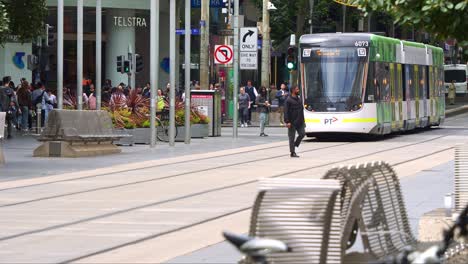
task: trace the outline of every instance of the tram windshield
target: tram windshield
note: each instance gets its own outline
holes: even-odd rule
[[[358,54],[358,49],[349,47],[341,47],[337,48],[313,48],[309,51],[303,53],[311,54],[309,58],[304,58],[304,72],[305,102],[308,110],[322,112],[355,111],[361,108],[363,88],[362,82],[363,80],[366,61],[365,50],[359,50],[359,57]]]

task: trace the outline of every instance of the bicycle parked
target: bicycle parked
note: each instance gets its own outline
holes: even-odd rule
[[[161,141],[165,142],[169,142],[169,110],[167,109],[163,109],[163,110],[156,113],[156,123],[157,131],[156,135],[158,140]],[[175,132],[174,137],[177,137],[178,132],[177,125],[175,128]]]
[[[466,250],[466,244],[462,243],[456,243],[456,241],[468,239],[468,205],[460,214],[455,222],[449,229],[444,231],[444,238],[442,242],[423,251],[419,251],[409,247],[404,251],[395,256],[389,256],[384,260],[369,262],[373,264],[423,264],[430,263],[435,264],[444,263],[445,259],[453,255]],[[292,252],[291,248],[281,241],[273,239],[266,239],[234,234],[229,232],[223,232],[223,236],[241,252],[246,257],[238,263],[268,264],[267,257],[268,254],[279,252]]]

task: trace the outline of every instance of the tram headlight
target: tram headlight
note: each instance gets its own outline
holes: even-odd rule
[[[362,104],[360,103],[358,104],[356,104],[351,107],[350,111],[356,111],[362,108]]]
[[[310,105],[305,105],[305,108],[309,111],[313,111],[312,106]]]

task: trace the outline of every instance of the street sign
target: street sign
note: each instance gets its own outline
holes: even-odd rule
[[[233,49],[232,45],[215,45],[214,58],[215,64],[232,64],[233,60]]]
[[[233,29],[220,29],[222,30],[218,30],[218,35],[221,36],[232,36],[233,34]]]
[[[200,29],[196,28],[192,28],[191,31],[191,35],[200,35]],[[176,29],[176,35],[185,35],[185,29]]]
[[[256,27],[243,27],[245,28],[240,28],[240,51],[243,52],[250,52],[257,51],[257,46],[258,32]]]
[[[253,51],[255,52],[241,52],[240,55],[240,69],[243,70],[255,70],[258,68],[258,64],[257,51]]]

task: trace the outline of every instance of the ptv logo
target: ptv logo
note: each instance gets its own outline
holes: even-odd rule
[[[324,124],[327,125],[327,124],[330,125],[335,122],[339,120],[335,117],[331,117],[333,118],[324,119]]]

